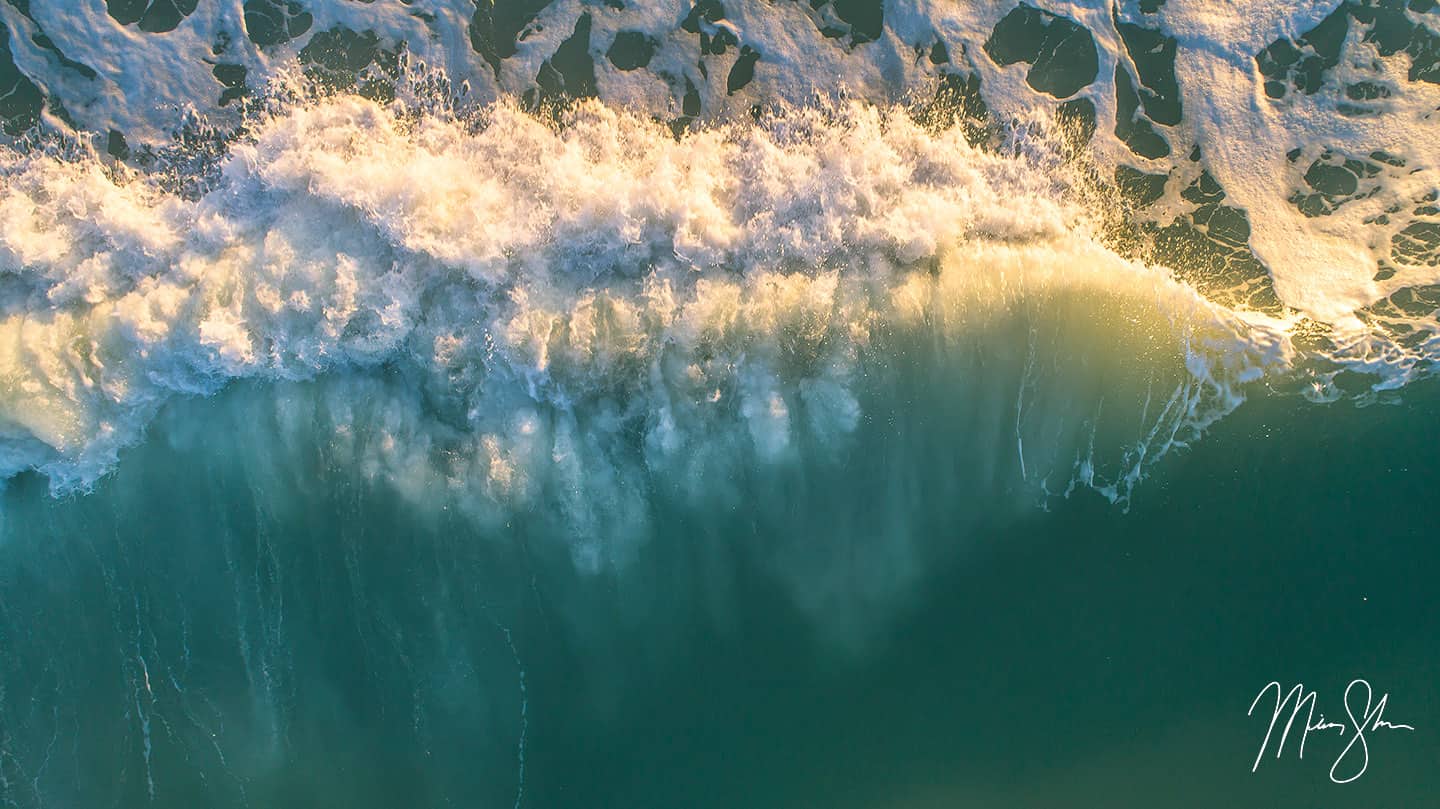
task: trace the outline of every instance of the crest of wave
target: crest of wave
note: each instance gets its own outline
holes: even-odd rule
[[[1289,342],[1207,302],[1165,273],[1118,258],[1087,233],[1084,210],[1068,202],[1064,168],[1041,148],[996,155],[970,147],[960,131],[922,127],[903,110],[849,104],[715,126],[678,137],[653,120],[590,102],[549,120],[500,103],[468,117],[340,96],[291,106],[259,122],[224,155],[206,193],[186,197],[92,157],[4,154],[0,195],[0,476],[37,469],[57,493],[93,487],[166,405],[251,379],[234,415],[244,426],[206,441],[281,462],[299,447],[321,446],[331,467],[392,486],[424,509],[455,506],[492,525],[524,515],[551,526],[583,570],[620,565],[647,539],[656,507],[765,510],[766,493],[843,489],[914,473],[941,506],[973,517],[1089,486],[1119,501],[1167,449],[1192,439],[1242,399],[1241,384],[1288,361]],[[921,567],[911,504],[896,491],[854,492],[872,517],[829,527],[891,537],[871,543],[891,568]],[[812,603],[834,596],[814,562]],[[911,574],[896,569],[880,590]]]

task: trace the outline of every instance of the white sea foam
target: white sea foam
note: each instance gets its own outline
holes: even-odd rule
[[[740,48],[702,56],[699,37],[679,27],[694,5],[688,0],[671,0],[598,7],[580,0],[553,0],[540,10],[496,73],[469,45],[473,0],[359,4],[345,0],[308,0],[302,5],[313,20],[303,37],[261,49],[247,39],[241,2],[203,3],[168,33],[148,35],[115,23],[100,0],[77,3],[36,3],[27,17],[10,4],[0,6],[19,67],[65,101],[69,115],[88,131],[122,130],[134,143],[162,143],[191,111],[233,123],[235,106],[217,107],[220,87],[209,71],[217,61],[244,64],[252,89],[292,67],[295,56],[314,34],[340,25],[377,34],[384,47],[403,46],[414,57],[443,70],[482,104],[525,91],[583,14],[588,14],[597,91],[609,104],[666,117],[679,116],[687,81],[696,88],[709,117],[739,115],[759,100],[803,104],[840,93],[884,103],[926,85],[938,68],[918,52],[945,42],[956,67],[979,76],[986,101],[1001,119],[1022,117],[1052,101],[1025,85],[1026,63],[997,67],[980,48],[1010,4],[964,4],[909,0],[886,3],[880,39],[857,46],[821,34],[824,21],[807,3],[729,2],[719,23],[700,22],[711,35],[723,28],[761,55],[752,83],[731,93],[726,78]],[[1405,81],[1406,54],[1382,57],[1353,24],[1341,63],[1329,74],[1327,90],[1273,102],[1265,97],[1254,56],[1277,36],[1299,37],[1339,5],[1288,0],[1235,0],[1225,3],[1169,2],[1144,15],[1134,3],[1036,1],[1033,6],[1076,20],[1093,35],[1100,63],[1095,82],[1077,93],[1094,101],[1100,124],[1092,151],[1104,166],[1125,163],[1178,176],[1170,185],[1170,202],[1198,168],[1181,159],[1151,161],[1135,156],[1114,134],[1116,65],[1131,65],[1115,21],[1135,21],[1177,38],[1176,70],[1185,114],[1183,125],[1163,128],[1176,159],[1200,145],[1208,168],[1252,224],[1250,246],[1269,269],[1284,304],[1357,338],[1354,311],[1405,286],[1440,282],[1440,268],[1419,265],[1385,281],[1373,280],[1396,227],[1375,226],[1375,215],[1437,187],[1432,143],[1440,84]],[[1381,194],[1352,202],[1332,216],[1308,220],[1287,201],[1304,169],[1284,159],[1289,149],[1302,148],[1306,162],[1330,146],[1361,156],[1377,148],[1406,160],[1405,169],[1390,172]],[[651,36],[658,48],[645,70],[620,70],[603,56],[621,30]],[[1359,76],[1389,87],[1391,96],[1367,103],[1375,115],[1338,114],[1343,85]],[[42,29],[61,51],[96,70],[93,80],[55,64],[54,55],[32,39]],[[1435,14],[1410,13],[1415,22],[1436,28]]]
[[[0,4],[17,64],[69,113],[46,109],[49,132],[122,130],[132,147],[165,147],[183,121],[238,124],[236,105],[218,108],[213,63],[244,64],[251,89],[286,97],[308,38],[341,23],[415,56],[392,107],[349,96],[277,100],[219,159],[173,150],[146,174],[81,147],[56,155],[0,147],[0,484],[33,470],[58,494],[88,491],[116,468],[135,472],[79,505],[20,495],[0,518],[0,542],[91,534],[156,518],[159,543],[74,543],[34,568],[44,570],[99,564],[115,632],[126,636],[121,674],[149,772],[151,718],[159,756],[191,751],[182,768],[202,781],[262,785],[305,744],[294,705],[347,705],[352,693],[306,667],[340,652],[309,640],[354,622],[361,673],[377,686],[398,675],[414,703],[376,701],[380,713],[410,718],[428,756],[448,728],[517,753],[516,802],[526,790],[527,678],[521,625],[489,611],[518,590],[573,657],[635,678],[631,648],[663,654],[667,633],[693,633],[696,604],[726,624],[726,598],[753,567],[833,642],[858,649],[911,601],[942,563],[1058,497],[1096,493],[1123,507],[1162,464],[1259,390],[1304,388],[1313,400],[1335,399],[1339,369],[1367,371],[1380,388],[1404,385],[1440,355],[1434,313],[1370,311],[1380,297],[1440,278],[1423,262],[1379,281],[1375,272],[1400,224],[1372,220],[1435,189],[1434,87],[1400,81],[1403,58],[1369,54],[1356,31],[1330,83],[1377,76],[1396,91],[1372,118],[1338,116],[1335,87],[1279,103],[1265,99],[1253,54],[1279,36],[1297,37],[1333,10],[1334,3],[1172,0],[1143,17],[1134,2],[1032,3],[1083,23],[1098,47],[1096,136],[1077,158],[1047,134],[1057,102],[1026,85],[1026,64],[997,67],[981,46],[1013,4],[888,0],[878,42],[824,37],[810,2],[727,0],[724,21],[699,23],[761,53],[753,82],[731,93],[726,80],[740,48],[700,57],[698,35],[680,30],[688,0],[605,3],[553,0],[494,74],[468,44],[474,0],[303,0],[314,20],[306,36],[260,50],[245,35],[241,0],[203,3],[172,32],[151,35],[114,23],[101,0],[62,3]],[[1259,312],[1210,300],[1171,271],[1118,255],[1112,195],[1094,186],[1123,164],[1170,175],[1165,194],[1146,210],[1162,225],[1194,208],[1178,194],[1208,170],[1249,218],[1248,245],[1265,264],[1282,304]],[[1184,123],[1165,129],[1170,158],[1139,159],[1115,135],[1114,70],[1129,63],[1115,17],[1157,26],[1176,37]],[[1377,191],[1324,218],[1304,218],[1288,200],[1308,162],[1326,148],[1397,155]],[[931,96],[938,70],[926,52],[939,39],[959,73],[977,75],[998,136],[985,149],[913,121],[906,99]],[[521,112],[515,102],[587,12],[598,95],[555,121]],[[4,764],[35,786],[71,722],[63,710],[42,721],[47,690],[21,698]],[[62,649],[30,642],[55,696],[94,677],[90,667],[67,669],[106,637],[104,623]],[[643,32],[660,43],[648,69],[622,72],[602,56],[623,30]],[[679,139],[661,122],[679,117],[687,83],[704,101],[700,124]],[[5,626],[41,625],[53,605],[13,598]],[[513,695],[512,665],[519,668],[517,746],[494,717],[516,716],[490,695]],[[439,76],[462,96],[457,113],[416,88]],[[35,40],[42,29],[63,52],[97,70],[86,80]],[[503,635],[471,631],[477,614]],[[643,627],[642,646],[613,641]],[[225,775],[203,775],[212,750]],[[752,121],[752,105],[780,109]]]
[[[823,38],[803,4],[729,3],[723,26],[763,55],[754,82],[731,94],[725,79],[735,48],[698,73],[697,37],[677,28],[687,3],[630,4],[623,12],[558,0],[543,10],[497,76],[467,46],[468,4],[309,3],[315,32],[340,23],[399,42],[468,94],[460,115],[426,102],[402,76],[399,103],[388,107],[354,97],[299,98],[258,119],[203,176],[140,175],[92,154],[60,158],[6,149],[0,164],[0,478],[38,469],[58,493],[93,486],[168,402],[217,392],[237,380],[318,383],[275,399],[286,441],[303,444],[321,430],[338,459],[430,506],[455,504],[488,521],[543,503],[567,525],[576,559],[591,568],[615,561],[644,536],[654,496],[732,503],[755,470],[792,468],[800,457],[839,467],[853,463],[867,423],[906,418],[903,378],[930,378],[928,396],[966,429],[964,474],[948,489],[979,501],[1030,504],[1086,486],[1122,502],[1155,462],[1238,405],[1251,382],[1307,364],[1289,336],[1318,322],[1334,337],[1311,395],[1330,399],[1333,368],[1358,367],[1396,386],[1433,361],[1436,340],[1402,342],[1362,321],[1362,308],[1402,285],[1433,282],[1434,268],[1414,267],[1387,283],[1372,280],[1391,231],[1361,222],[1394,201],[1418,198],[1434,176],[1424,126],[1436,102],[1431,87],[1407,87],[1380,118],[1337,118],[1325,94],[1277,105],[1262,99],[1252,54],[1278,35],[1296,36],[1324,14],[1308,5],[1245,3],[1256,19],[1241,32],[1216,9],[1170,2],[1154,20],[1179,39],[1177,69],[1187,122],[1166,131],[1175,160],[1144,162],[1115,138],[1112,75],[1128,58],[1108,5],[1040,4],[1084,24],[1098,44],[1099,79],[1086,90],[1101,123],[1082,165],[1136,164],[1173,175],[1154,211],[1180,211],[1178,192],[1207,167],[1249,216],[1252,249],[1266,263],[1283,304],[1280,312],[1235,311],[1205,299],[1161,267],[1144,267],[1105,248],[1085,173],[1056,155],[1046,134],[1052,105],[1026,86],[1024,64],[998,68],[979,48],[1007,7],[889,3],[881,40],[852,47]],[[222,124],[230,111],[214,108],[211,45],[224,37],[255,87],[292,69],[301,40],[259,51],[246,40],[235,5],[197,10],[172,33],[143,37],[117,27],[98,1],[65,10],[0,8],[20,68],[49,80],[82,128],[122,127],[134,144],[159,143],[195,108]],[[584,13],[592,14],[591,55],[602,54],[619,30],[641,30],[661,43],[648,70],[622,71],[596,57],[598,101],[580,105],[560,124],[521,112],[513,101]],[[1380,192],[1322,220],[1305,219],[1285,199],[1297,171],[1285,150],[1317,151],[1333,140],[1388,151],[1409,161]],[[891,100],[928,87],[936,68],[915,49],[939,39],[962,69],[974,73],[1011,149],[975,149],[959,131],[920,127]],[[681,77],[698,86],[711,122],[679,138],[650,118],[678,115]],[[51,68],[28,36],[41,28],[100,74],[88,84]],[[744,112],[758,101],[777,102],[784,112],[754,123]],[[1379,59],[1368,70],[1390,76],[1399,64]],[[1179,159],[1199,145],[1204,163]],[[123,34],[127,48],[100,48]]]
[[[1241,380],[1285,359],[1287,347],[1157,271],[1122,260],[1095,243],[1055,168],[971,148],[958,131],[928,132],[901,113],[860,105],[792,113],[765,125],[724,125],[676,140],[664,127],[599,104],[584,105],[560,128],[501,104],[476,121],[436,114],[415,117],[347,96],[297,108],[266,122],[224,160],[215,189],[192,201],[161,190],[142,177],[120,177],[95,160],[7,156],[0,242],[4,273],[3,474],[38,468],[58,491],[88,486],[115,463],[119,449],[137,440],[156,409],[176,395],[210,394],[236,378],[295,380],[386,365],[413,377],[422,396],[409,413],[372,414],[402,433],[368,448],[384,473],[411,480],[417,468],[494,504],[535,496],[539,479],[566,478],[565,490],[675,465],[698,492],[711,472],[742,462],[782,463],[804,434],[828,446],[857,429],[870,375],[902,341],[923,333],[954,341],[1006,342],[1005,323],[1088,317],[1115,306],[1132,322],[1087,334],[1098,357],[1129,332],[1157,342],[1156,356],[1125,359],[1185,393],[1178,412],[1135,414],[1131,445],[1153,427],[1182,433],[1234,405]],[[1019,455],[1031,484],[1060,491],[1077,479],[1071,453],[1090,411],[1082,399],[1065,437],[1034,438]],[[1101,486],[1122,497],[1135,470],[1108,469]]]

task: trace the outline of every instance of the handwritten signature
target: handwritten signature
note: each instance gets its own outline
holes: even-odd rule
[[[1343,704],[1349,722],[1327,721],[1323,713],[1316,717],[1317,693],[1298,683],[1286,693],[1279,682],[1271,682],[1262,688],[1254,700],[1247,715],[1253,716],[1262,699],[1274,689],[1274,708],[1267,730],[1251,771],[1257,772],[1287,705],[1291,710],[1274,749],[1277,760],[1281,757],[1292,730],[1302,711],[1306,711],[1300,734],[1298,757],[1303,760],[1307,736],[1312,732],[1334,731],[1343,736],[1349,736],[1348,742],[1330,769],[1329,776],[1334,783],[1342,784],[1354,781],[1364,774],[1369,764],[1369,751],[1366,733],[1382,730],[1415,731],[1413,726],[1386,721],[1383,716],[1389,697],[1388,693],[1380,696],[1378,702],[1374,702],[1374,692],[1369,682],[1363,679],[1351,680],[1344,693]],[[1363,706],[1358,702],[1363,695]]]

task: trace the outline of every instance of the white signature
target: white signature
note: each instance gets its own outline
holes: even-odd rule
[[[1299,741],[1299,758],[1303,759],[1306,739],[1311,731],[1334,731],[1351,738],[1329,771],[1330,780],[1338,784],[1350,783],[1364,774],[1369,764],[1369,751],[1365,733],[1380,730],[1416,730],[1413,726],[1385,721],[1383,715],[1390,694],[1384,694],[1372,705],[1374,694],[1370,684],[1365,679],[1354,679],[1344,691],[1343,704],[1349,723],[1328,721],[1322,712],[1316,719],[1316,692],[1306,690],[1303,684],[1297,684],[1286,693],[1279,682],[1268,683],[1257,695],[1247,714],[1253,716],[1262,699],[1273,689],[1275,705],[1267,730],[1251,771],[1257,771],[1286,706],[1290,706],[1290,713],[1275,748],[1275,759],[1281,757],[1293,726],[1303,709],[1307,709]],[[1348,761],[1352,762],[1348,768],[1341,768]],[[1363,707],[1358,704],[1363,695]],[[1350,772],[1344,778],[1341,772]]]

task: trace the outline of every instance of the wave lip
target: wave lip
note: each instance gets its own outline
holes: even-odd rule
[[[1129,470],[1102,471],[1074,448],[1090,412],[1101,400],[1079,370],[1054,375],[1089,392],[1040,419],[1028,375],[1002,394],[1014,404],[1020,480],[1056,492],[1084,482],[1122,499],[1150,459],[1240,400],[1242,382],[1288,362],[1286,341],[1202,299],[1164,274],[1119,258],[1096,243],[1056,161],[975,149],[957,129],[928,130],[901,111],[859,105],[793,111],[764,122],[725,124],[677,138],[665,127],[597,103],[579,105],[560,127],[501,103],[474,120],[441,113],[419,115],[344,95],[297,106],[263,122],[223,159],[211,190],[195,199],[107,169],[95,158],[8,157],[0,250],[6,272],[3,474],[37,468],[58,492],[91,486],[173,397],[211,394],[235,379],[290,381],[387,370],[409,379],[421,396],[394,413],[396,456],[427,455],[434,475],[492,505],[533,495],[544,478],[583,490],[590,480],[657,474],[685,458],[679,478],[703,489],[705,464],[780,463],[808,441],[830,444],[857,430],[882,377],[926,341],[984,346],[973,354],[1014,355],[1025,369],[1057,364],[1069,345],[1033,343],[1068,334],[1097,358],[1113,344],[1138,341],[1127,376],[1155,374],[1136,418],[1149,429],[1120,440]],[[1024,437],[1030,419],[1047,424],[1062,437]],[[965,351],[930,356],[937,374]],[[1067,448],[1068,457],[1030,458],[1046,445]],[[1099,329],[1085,320],[1120,317]]]

